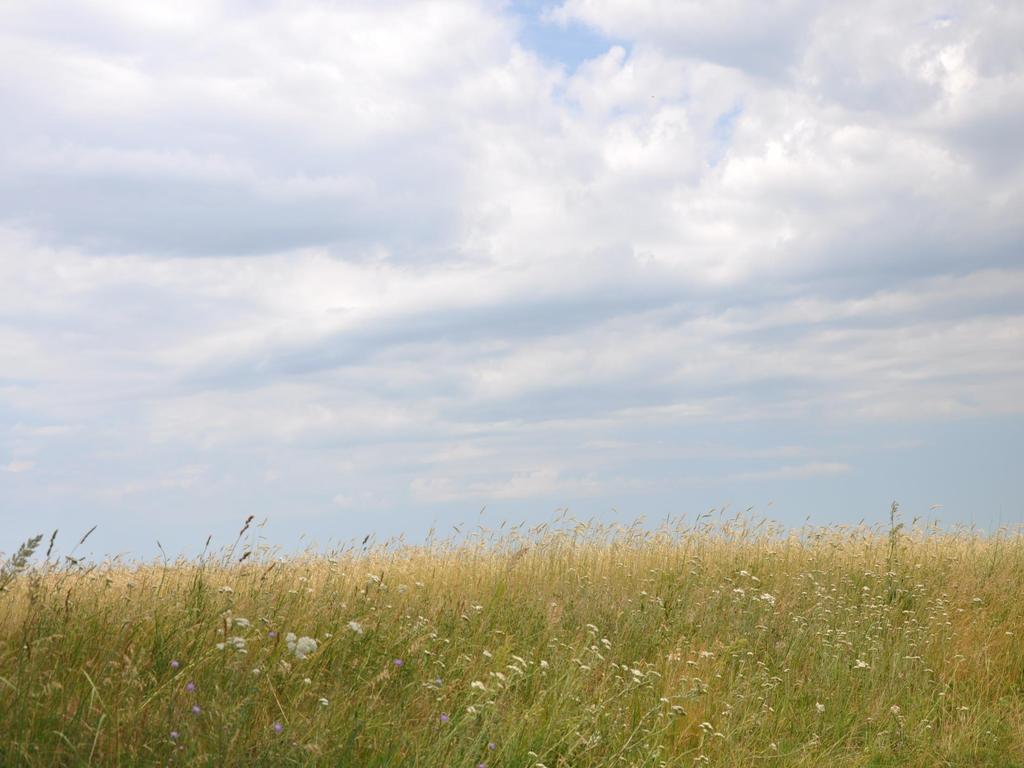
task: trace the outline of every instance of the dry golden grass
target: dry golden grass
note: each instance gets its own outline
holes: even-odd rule
[[[231,553],[172,563],[43,563],[20,568],[0,598],[0,765],[347,766],[720,766],[1024,766],[1024,538],[1019,534],[830,528],[789,532],[740,520],[669,525],[658,531],[582,524],[493,533],[421,547],[388,545],[279,559],[247,538]]]

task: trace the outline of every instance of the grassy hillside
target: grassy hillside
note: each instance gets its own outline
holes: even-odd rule
[[[28,568],[9,561],[0,598],[0,765],[243,766],[573,766],[1019,766],[1024,765],[1024,540],[1021,535],[846,529],[780,531],[738,521],[650,531],[584,525],[493,533],[421,547],[392,545],[281,559],[255,545],[249,529],[232,552],[168,564],[80,563],[53,557]]]

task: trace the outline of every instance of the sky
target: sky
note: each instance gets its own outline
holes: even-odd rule
[[[1024,7],[1009,0],[833,3],[822,0],[565,0],[561,2],[390,0],[179,0],[175,2],[0,0],[0,471],[0,552],[35,533],[57,529],[65,546],[96,524],[87,551],[147,557],[229,542],[249,513],[267,521],[261,535],[284,548],[376,536],[422,540],[430,528],[548,522],[563,508],[580,519],[627,522],[720,511],[766,516],[787,526],[877,523],[898,499],[905,516],[992,529],[1024,523]]]

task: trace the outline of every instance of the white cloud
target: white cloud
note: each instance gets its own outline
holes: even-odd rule
[[[1,469],[6,472],[17,474],[28,472],[34,469],[35,463],[31,461],[19,460],[13,460],[0,468]]]
[[[15,118],[0,125],[0,419],[0,451],[37,460],[40,497],[60,489],[121,488],[120,496],[227,489],[298,486],[330,506],[383,509],[473,500],[581,498],[658,485],[706,443],[705,431],[741,424],[887,424],[1019,416],[1024,354],[1024,219],[1024,58],[1016,45],[1024,15],[1009,3],[856,7],[800,0],[780,4],[567,0],[547,15],[569,35],[582,24],[608,36],[606,50],[573,68],[534,54],[517,35],[516,5],[466,2],[321,3],[185,3],[155,10],[113,3],[7,5],[0,13],[0,105]],[[784,431],[747,451],[798,445],[805,462],[772,471],[791,481],[856,463],[842,452]],[[751,456],[730,443],[711,452],[722,465],[694,473],[722,478]]]
[[[811,462],[797,465],[788,465],[762,471],[736,474],[733,479],[745,481],[755,480],[798,478],[804,478],[845,474],[852,471],[853,467],[845,463],[839,462]]]
[[[602,485],[597,479],[588,476],[578,477],[564,476],[555,468],[545,467],[516,472],[509,475],[485,479],[455,478],[446,476],[416,477],[411,484],[411,491],[418,500],[433,502],[448,502],[462,500],[509,500],[548,497],[576,498],[596,495],[602,491]]]

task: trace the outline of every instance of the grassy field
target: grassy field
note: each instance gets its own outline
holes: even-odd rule
[[[1024,766],[1024,538],[1017,532],[984,537],[968,531],[831,528],[783,532],[769,524],[706,519],[653,530],[572,523],[490,532],[415,548],[394,543],[279,559],[247,526],[235,548],[191,561],[144,563],[59,561],[43,539],[30,562],[8,557],[0,597],[0,766],[421,766],[425,767],[754,766]]]

